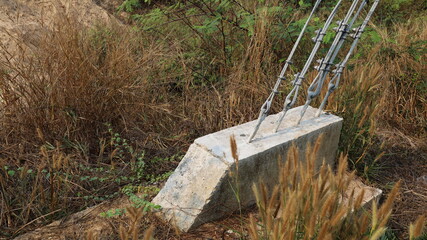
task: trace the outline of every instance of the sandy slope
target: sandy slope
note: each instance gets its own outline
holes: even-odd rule
[[[17,41],[23,41],[28,45],[37,45],[38,36],[41,31],[52,30],[54,21],[59,15],[64,16],[69,16],[74,15],[80,23],[89,26],[98,22],[102,22],[106,23],[117,20],[106,11],[91,0],[0,0],[0,42],[4,47],[1,51],[13,51],[16,49]]]

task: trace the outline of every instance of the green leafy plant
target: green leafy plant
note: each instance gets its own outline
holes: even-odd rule
[[[138,8],[141,7],[141,1],[143,0],[124,0],[122,4],[118,7],[118,10],[121,11],[132,12]],[[144,0],[144,3],[151,3],[151,0]]]
[[[133,203],[133,207],[138,208],[142,208],[142,209],[144,213],[150,211],[154,209],[159,209],[162,207],[161,206],[154,204],[149,201],[145,199],[148,195],[144,193],[145,194],[136,195],[135,193],[139,187],[137,186],[128,185],[124,187],[121,189],[122,193],[129,197],[129,200]]]
[[[101,212],[99,215],[102,217],[109,218],[117,217],[118,216],[123,216],[121,215],[125,214],[125,210],[123,209],[118,208],[116,209],[111,209],[105,212]]]

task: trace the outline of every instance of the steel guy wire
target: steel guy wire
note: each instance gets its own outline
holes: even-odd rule
[[[292,59],[297,47],[298,46],[307,27],[309,22],[311,19],[315,11],[318,7],[322,0],[317,0],[314,6],[299,35],[291,51],[279,76],[278,77],[276,82],[272,91],[267,99],[261,107],[258,119],[255,127],[253,131],[248,140],[249,144],[255,136],[261,124],[267,116],[269,113],[273,99],[278,93],[278,89],[282,81],[287,79],[286,78],[285,76],[288,66],[292,64]]]
[[[334,40],[325,57],[316,61],[320,64],[314,68],[319,71],[317,75],[312,82],[308,88],[307,93],[307,99],[300,113],[300,115],[296,123],[299,124],[312,100],[317,97],[320,93],[327,75],[328,75],[336,57],[345,41],[347,35],[353,24],[358,17],[361,11],[366,4],[367,0],[363,0],[358,9],[354,14],[355,10],[359,0],[354,0],[343,21],[337,21],[338,27],[334,28],[337,33]],[[353,17],[350,22],[350,19],[353,14],[354,13]]]
[[[320,115],[326,104],[327,100],[332,93],[333,91],[337,89],[340,81],[341,76],[346,65],[356,46],[361,37],[361,36],[369,21],[379,2],[379,0],[375,0],[363,22],[359,27],[353,29],[354,33],[350,35],[350,36],[354,38],[354,40],[346,56],[343,61],[336,65],[336,69],[333,71],[334,75],[330,81],[329,82],[328,86],[328,90],[317,112],[315,116],[317,117]]]
[[[299,90],[306,74],[319,48],[323,41],[324,36],[332,21],[337,12],[342,0],[339,0],[338,2],[330,14],[323,27],[316,31],[316,35],[313,39],[315,44],[311,53],[301,72],[297,73],[294,80],[292,81],[293,89],[290,91],[285,100],[283,109],[280,114],[278,121],[276,123],[275,132],[277,132],[280,125],[287,112],[295,103],[297,99]]]

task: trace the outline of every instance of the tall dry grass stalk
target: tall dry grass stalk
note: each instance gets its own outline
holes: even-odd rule
[[[105,128],[104,124],[109,122],[124,127],[139,119],[146,105],[150,101],[146,98],[148,74],[151,65],[159,53],[156,46],[151,44],[148,39],[134,32],[116,26],[87,29],[74,19],[63,15],[58,15],[52,30],[41,32],[37,47],[30,48],[26,46],[24,42],[18,42],[20,50],[16,56],[6,48],[0,62],[0,115],[1,133],[0,140],[2,144],[9,144],[18,143],[29,149],[37,142],[43,144],[47,142],[53,143],[57,140],[67,139],[72,142],[77,141],[86,144],[97,141],[100,134]],[[43,140],[37,137],[43,135]]]
[[[409,229],[409,239],[412,240],[422,236],[423,233],[426,225],[426,220],[427,220],[425,215],[420,215],[415,222],[410,224]],[[425,233],[425,236],[427,236],[427,233]]]
[[[141,208],[128,207],[126,210],[127,215],[129,218],[129,225],[127,229],[122,225],[120,225],[119,232],[120,240],[136,240],[141,239],[139,236],[140,227],[140,223],[143,216],[143,209]],[[151,226],[145,231],[143,239],[145,240],[149,240],[153,239],[154,226]]]
[[[243,216],[242,199],[240,186],[239,167],[239,155],[236,140],[234,135],[230,135],[230,144],[231,154],[234,161],[234,168],[229,170],[229,176],[233,180],[229,182],[229,185],[233,192],[235,199],[237,200],[239,213],[241,222],[240,227],[240,231],[242,232],[244,231],[243,220]]]
[[[386,231],[386,224],[391,214],[392,204],[398,193],[399,184],[395,185],[384,204],[383,203],[379,209],[375,200],[372,202],[371,213],[363,205],[364,191],[356,196],[354,191],[348,196],[344,195],[354,177],[354,173],[347,173],[347,157],[341,157],[335,174],[330,167],[323,165],[317,173],[314,168],[314,157],[317,150],[313,148],[306,163],[302,163],[299,159],[297,148],[293,147],[288,152],[287,161],[280,172],[280,183],[269,193],[263,184],[254,186],[254,190],[257,200],[259,215],[258,219],[254,216],[250,216],[249,232],[251,239],[359,239],[377,239]]]
[[[154,240],[154,233],[155,227],[151,226],[145,230],[142,239],[140,236],[141,228],[141,224],[142,218],[144,214],[142,208],[128,207],[126,209],[126,215],[128,218],[128,222],[126,223],[126,227],[121,223],[118,232],[118,236],[111,236],[112,238],[116,238],[122,240],[137,240],[141,239],[146,240]],[[92,230],[86,233],[86,240],[95,240],[102,238]],[[100,236],[107,237],[101,233]]]

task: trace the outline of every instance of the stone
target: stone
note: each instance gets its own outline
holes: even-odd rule
[[[319,168],[323,161],[332,166],[335,162],[340,133],[342,125],[342,118],[329,114],[322,113],[318,118],[314,117],[317,109],[309,107],[299,126],[295,126],[302,107],[289,110],[278,132],[274,133],[275,123],[280,114],[271,115],[266,118],[261,126],[257,135],[251,143],[247,142],[249,135],[257,121],[253,121],[213,133],[196,139],[174,172],[169,178],[157,196],[153,199],[153,203],[162,206],[159,216],[173,224],[182,231],[189,231],[204,223],[218,219],[231,214],[239,209],[251,206],[255,203],[255,198],[252,188],[253,184],[262,182],[270,189],[278,183],[278,169],[279,161],[285,162],[288,150],[293,144],[297,147],[301,161],[305,161],[304,157],[308,146],[313,145],[321,134],[323,135],[322,142],[316,157],[315,167]],[[237,163],[231,155],[230,140],[231,135],[235,135],[239,159]]]

